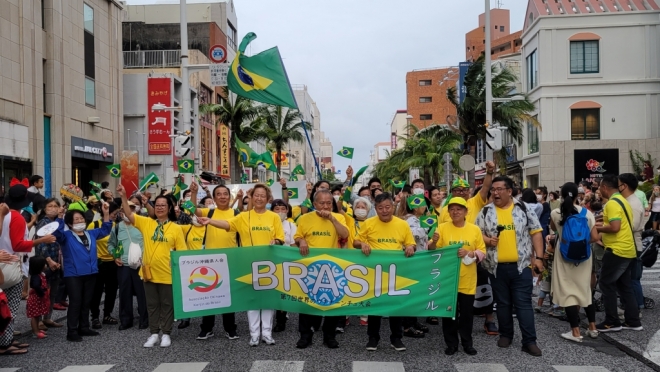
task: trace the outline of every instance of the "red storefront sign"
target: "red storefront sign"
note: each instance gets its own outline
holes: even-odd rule
[[[172,147],[170,135],[172,132],[172,116],[173,114],[171,110],[153,110],[153,106],[159,104],[168,107],[172,106],[171,78],[148,78],[148,96],[147,100],[148,110],[148,154],[153,155],[168,155],[172,153]]]

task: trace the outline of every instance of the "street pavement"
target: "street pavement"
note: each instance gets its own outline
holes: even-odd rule
[[[30,337],[29,324],[25,315],[25,302],[21,304],[21,314],[17,320],[18,329],[26,331],[26,335],[18,337],[20,341],[31,343],[27,355],[0,357],[0,372],[48,372],[52,371],[81,372],[128,371],[181,372],[241,371],[258,372],[367,371],[390,372],[417,371],[498,372],[529,370],[567,372],[654,371],[648,365],[619,349],[620,345],[601,338],[594,340],[586,338],[581,345],[561,339],[559,335],[569,329],[568,323],[540,314],[536,314],[538,342],[544,353],[543,358],[532,357],[520,351],[520,340],[518,328],[512,347],[503,350],[496,346],[497,337],[487,335],[482,331],[483,319],[474,317],[475,348],[480,352],[475,356],[469,356],[461,351],[452,357],[444,356],[444,345],[440,326],[431,326],[431,332],[423,339],[403,338],[408,350],[404,352],[396,352],[389,346],[389,330],[387,319],[383,321],[380,345],[376,352],[365,351],[367,339],[366,328],[358,325],[359,319],[353,316],[345,334],[337,336],[341,348],[332,350],[323,346],[320,334],[314,340],[314,345],[304,350],[296,350],[297,332],[297,315],[292,313],[285,332],[273,334],[277,344],[273,346],[248,347],[246,313],[236,314],[240,339],[230,341],[223,335],[220,316],[216,324],[216,337],[203,341],[195,341],[201,319],[193,319],[191,327],[183,330],[173,329],[172,347],[144,349],[142,345],[148,336],[148,331],[132,329],[119,332],[116,326],[104,326],[99,337],[88,337],[81,343],[70,343],[65,340],[65,328],[51,329],[46,340],[35,340]],[[643,355],[649,345],[659,345],[653,339],[660,326],[658,315],[660,308],[643,311],[644,332],[627,331],[609,336],[624,345]],[[660,271],[648,270],[644,276],[646,295],[660,302],[660,284]],[[65,317],[65,312],[55,312],[58,318]]]

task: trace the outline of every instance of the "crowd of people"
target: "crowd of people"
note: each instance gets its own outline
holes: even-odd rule
[[[194,182],[180,197],[165,190],[154,197],[145,191],[128,195],[121,184],[113,192],[105,182],[98,195],[77,200],[42,197],[43,178],[37,175],[25,181],[13,180],[0,205],[0,307],[5,302],[14,317],[24,299],[34,339],[46,339],[50,328],[63,327],[53,319],[53,310],[66,310],[67,341],[80,342],[105,327],[116,326],[121,331],[136,327],[150,332],[144,347],[170,347],[174,315],[170,253],[174,251],[274,245],[296,246],[304,257],[314,248],[360,249],[365,256],[376,250],[400,251],[405,256],[458,243],[463,244],[457,253],[461,259],[456,318],[389,317],[390,346],[398,351],[406,350],[403,338],[423,338],[431,325],[441,325],[447,356],[459,352],[459,345],[468,356],[478,354],[472,340],[474,315],[484,316],[484,332],[498,337],[497,346],[509,348],[515,333],[513,317],[517,317],[521,335],[521,350],[533,356],[542,356],[535,332],[535,313],[542,312],[547,301],[551,315],[565,318],[571,327],[561,338],[582,343],[579,312],[583,309],[589,322],[585,335],[596,339],[601,331],[641,330],[641,265],[638,259],[646,214],[655,229],[660,221],[660,187],[654,187],[650,200],[638,190],[635,175],[604,176],[599,183],[567,183],[558,191],[518,188],[508,176],[495,176],[495,165],[488,161],[482,185],[475,187],[459,177],[446,190],[418,180],[387,193],[375,177],[345,200],[343,196],[354,174],[349,166],[346,183],[334,186],[323,180],[307,187],[308,202],[296,207],[289,205],[286,181],[282,179],[283,199],[274,199],[269,187],[259,183],[233,197],[228,187],[220,184],[211,190]],[[348,323],[348,317],[299,314],[297,348],[310,347],[314,334],[320,332],[328,349],[340,347],[336,337]],[[248,310],[249,345],[275,344],[274,333],[284,332],[291,314],[273,309]],[[12,320],[0,335],[0,355],[26,354],[30,345],[16,340]],[[378,350],[382,316],[360,316],[360,325],[367,326],[366,350]],[[223,330],[229,340],[240,338],[233,312],[222,315]],[[213,338],[216,316],[204,316],[197,340]],[[593,293],[599,285],[605,307],[605,320],[597,324]],[[141,266],[130,265],[129,248],[137,244],[142,251]],[[433,233],[419,221],[426,215],[437,217],[438,227]],[[425,205],[413,208],[406,201],[413,195],[424,196]],[[478,287],[481,292],[492,291],[491,301],[475,301]],[[190,319],[180,319],[177,328],[190,327]],[[535,284],[540,296],[535,306],[532,301]],[[193,211],[183,206],[190,203],[198,207]],[[112,316],[118,297],[119,313]],[[576,229],[581,229],[581,238],[574,239]],[[139,317],[134,316],[134,296]],[[619,297],[624,310],[617,309]]]

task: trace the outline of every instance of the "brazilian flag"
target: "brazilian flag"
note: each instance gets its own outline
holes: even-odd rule
[[[352,159],[353,157],[354,148],[344,147],[339,151],[336,154],[345,158]]]
[[[266,183],[267,186],[269,187],[273,185],[274,184],[274,180],[272,179],[268,179]]]
[[[412,195],[408,197],[407,202],[408,206],[412,209],[426,206],[426,202],[424,197],[420,195]]]
[[[179,200],[181,195],[181,191],[185,190],[189,187],[185,183],[180,180],[173,186],[172,190],[172,194],[177,201]]]
[[[294,199],[298,198],[299,193],[298,192],[298,188],[288,188],[290,189],[286,190],[288,194],[289,199]]]
[[[249,164],[257,160],[258,156],[248,145],[243,142],[235,135],[235,143],[240,155],[239,162]]]
[[[298,181],[297,175],[294,174],[290,176],[289,181]]]
[[[111,164],[113,165],[108,165],[105,167],[109,170],[111,177],[115,178],[119,178],[121,175],[121,168],[120,164]]]
[[[301,167],[303,166],[299,164],[293,169],[292,174],[295,175],[305,175],[305,172],[303,167]]]
[[[398,188],[403,188],[405,185],[405,181],[400,181],[396,182],[392,180],[389,180],[390,183],[393,187]]]
[[[298,108],[287,74],[277,46],[250,57],[245,56],[245,50],[250,42],[257,38],[256,33],[250,32],[244,37],[228,74],[228,89],[240,96],[259,102],[296,109]]]
[[[102,189],[101,184],[98,183],[93,181],[89,181],[89,183],[92,187],[97,189],[100,190]]]
[[[429,216],[424,216],[420,217],[420,226],[423,228],[430,228],[437,224],[438,222],[437,216],[433,215],[427,215]]]
[[[277,172],[277,168],[270,152],[268,152],[268,151],[264,153],[258,156],[258,157],[253,163],[253,165],[260,166],[260,165],[273,172]]]
[[[180,174],[181,173],[194,173],[194,164],[192,160],[184,159],[180,160],[177,160],[177,166]]]

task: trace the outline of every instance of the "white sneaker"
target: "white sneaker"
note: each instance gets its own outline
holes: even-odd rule
[[[586,333],[590,338],[594,339],[598,338],[599,332],[598,330],[587,330]]]
[[[572,331],[568,331],[568,332],[561,334],[561,337],[568,340],[580,343],[583,341],[583,336],[579,336],[577,337],[572,334]]]
[[[148,339],[146,343],[145,342],[143,346],[146,348],[150,348],[153,347],[157,344],[159,339],[159,335],[157,334],[152,334]]]
[[[270,336],[268,336],[264,335],[263,337],[262,335],[262,341],[268,345],[275,345],[275,340]]]
[[[160,347],[169,347],[171,344],[171,339],[169,335],[165,334],[161,337]]]
[[[256,337],[251,337],[250,342],[249,340],[249,345],[252,346],[258,346],[259,344],[259,338],[258,336]]]

